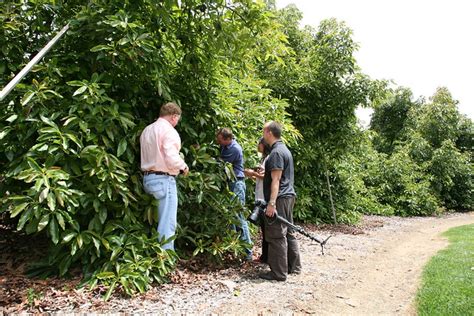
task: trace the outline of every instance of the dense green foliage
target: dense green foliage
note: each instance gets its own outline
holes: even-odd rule
[[[351,203],[346,191],[350,187],[350,183],[344,183],[345,178],[337,177],[336,165],[349,151],[357,136],[355,110],[358,106],[368,104],[372,95],[376,94],[378,86],[361,73],[353,56],[358,46],[351,37],[352,31],[343,23],[339,23],[333,19],[322,22],[318,30],[307,27],[303,29],[298,28],[301,14],[293,5],[278,12],[279,20],[283,27],[293,54],[283,57],[285,68],[272,67],[270,72],[267,66],[262,74],[268,79],[269,85],[277,94],[288,100],[293,122],[304,138],[297,146],[292,148],[296,163],[297,188],[299,200],[295,213],[296,218],[313,221],[325,221],[332,219],[332,215],[326,175],[329,174],[336,196],[336,208],[339,221],[352,222],[359,217],[351,211]]]
[[[449,239],[450,245],[432,258],[424,269],[422,279],[422,285],[417,294],[417,310],[419,315],[470,315],[474,309],[474,274],[472,270],[474,265],[474,225],[467,225],[453,228],[443,234]]]
[[[464,209],[473,207],[472,121],[460,115],[447,89],[438,91],[431,103],[412,101],[409,89],[389,90],[385,82],[372,81],[360,71],[353,56],[357,48],[350,29],[343,23],[332,20],[323,21],[318,29],[298,27],[302,14],[293,6],[277,11],[270,1],[171,0],[102,1],[9,0],[2,4],[0,15],[0,86],[4,86],[57,31],[69,22],[70,30],[1,104],[0,125],[0,173],[1,215],[23,232],[50,240],[48,256],[34,270],[40,274],[56,273],[63,276],[73,267],[81,266],[87,283],[94,286],[98,281],[110,286],[107,296],[119,285],[127,294],[145,290],[151,282],[164,282],[179,256],[204,255],[215,261],[242,257],[246,246],[230,228],[242,208],[227,188],[226,179],[232,175],[229,167],[215,160],[219,154],[213,138],[218,127],[230,126],[243,148],[247,167],[254,167],[257,161],[256,145],[265,121],[276,120],[284,124],[284,137],[295,156],[298,200],[294,215],[297,219],[312,222],[333,220],[328,185],[329,179],[338,222],[355,223],[363,213],[410,215],[430,215],[446,208]],[[170,100],[178,102],[183,110],[182,121],[177,127],[183,142],[183,154],[192,171],[188,177],[178,177],[179,191],[178,231],[176,243],[179,254],[162,250],[155,234],[156,201],[143,192],[139,167],[139,136],[143,128],[157,118],[160,105]],[[364,131],[357,126],[354,111],[359,105],[376,107],[371,131]],[[252,183],[248,181],[249,205],[252,200]]]
[[[474,126],[472,121],[459,113],[456,107],[457,103],[446,88],[439,88],[429,103],[422,100],[413,102],[411,92],[407,89],[399,89],[390,93],[375,111],[370,127],[375,133],[373,144],[376,149],[388,157],[382,160],[383,170],[372,175],[370,181],[376,180],[376,190],[379,202],[396,207],[395,213],[401,215],[424,215],[436,213],[442,209],[468,210],[473,208],[474,178],[473,152]],[[386,178],[380,178],[384,173]],[[374,185],[367,182],[369,187]]]
[[[220,261],[228,254],[240,255],[244,246],[234,231],[221,229],[235,222],[235,213],[240,210],[226,187],[226,168],[213,159],[219,155],[212,144],[217,126],[232,126],[248,155],[253,154],[262,125],[270,117],[287,124],[289,140],[298,134],[292,127],[285,111],[286,103],[273,97],[247,61],[260,58],[275,59],[284,46],[283,39],[265,37],[274,23],[264,4],[245,1],[230,3],[219,1],[143,1],[130,2],[112,1],[35,1],[25,2],[9,1],[2,6],[1,50],[2,62],[0,83],[3,87],[29,59],[62,25],[71,24],[68,33],[2,104],[0,133],[2,210],[10,214],[19,229],[29,234],[44,234],[51,241],[49,257],[37,272],[55,271],[63,276],[71,266],[81,265],[92,286],[98,279],[110,285],[120,284],[128,292],[143,291],[151,281],[162,281],[175,262],[175,253],[162,251],[153,233],[156,221],[156,202],[143,192],[139,167],[138,137],[143,127],[155,119],[162,103],[173,99],[182,106],[184,114],[180,127],[186,160],[193,170],[190,176],[180,180],[179,248],[194,254],[205,252]]]
[[[417,102],[412,102],[413,95],[409,89],[400,88],[385,97],[378,106],[372,116],[371,121],[371,129],[377,132],[373,141],[375,147],[379,152],[390,153],[392,152],[397,142],[403,139],[403,134],[406,130],[406,124],[408,116],[410,110],[417,106]]]
[[[406,88],[393,89],[385,87],[372,104],[375,110],[372,117],[370,130],[364,131],[358,135],[359,142],[345,157],[337,169],[341,178],[350,179],[352,190],[345,190],[352,207],[365,213],[407,216],[437,214],[447,209],[464,211],[473,208],[473,154],[472,140],[474,136],[474,126],[472,121],[458,112],[455,102],[446,88],[439,88],[429,103],[422,99],[414,101],[411,91]]]

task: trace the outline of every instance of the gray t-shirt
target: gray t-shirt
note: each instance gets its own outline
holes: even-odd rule
[[[285,145],[280,141],[278,141],[273,144],[272,149],[265,163],[265,172],[263,185],[265,201],[269,202],[271,194],[271,184],[272,180],[271,175],[271,170],[282,170],[282,174],[279,188],[278,197],[296,196],[296,193],[294,189],[294,166],[292,154]]]

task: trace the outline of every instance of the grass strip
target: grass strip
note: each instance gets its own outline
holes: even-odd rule
[[[418,315],[474,315],[474,224],[452,228],[442,234],[450,240],[450,245],[445,249],[438,252],[428,263],[425,267],[422,276],[422,284],[417,294],[416,300]]]

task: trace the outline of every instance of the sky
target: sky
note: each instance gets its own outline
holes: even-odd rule
[[[458,107],[459,111],[474,120],[474,19],[471,15],[474,11],[474,2],[468,0],[318,0],[276,0],[277,7],[282,8],[291,3],[295,4],[303,14],[302,25],[310,25],[317,28],[321,20],[331,18],[343,21],[353,30],[353,38],[359,45],[359,51],[354,55],[362,71],[373,79],[382,79],[393,80],[397,86],[409,87],[416,98],[423,96],[428,100],[435,92],[437,87],[443,86],[448,88],[454,99],[459,101]],[[368,124],[370,111],[367,109],[358,111],[359,118]]]

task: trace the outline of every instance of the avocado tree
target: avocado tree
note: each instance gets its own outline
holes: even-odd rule
[[[346,155],[358,136],[355,113],[356,106],[368,104],[376,90],[376,84],[361,72],[357,65],[354,54],[358,47],[352,38],[352,31],[343,23],[332,19],[323,21],[316,30],[310,27],[300,28],[299,23],[303,15],[293,4],[277,12],[278,19],[287,38],[291,53],[283,56],[284,66],[274,63],[267,65],[261,70],[262,76],[268,79],[268,84],[275,93],[288,101],[293,123],[303,137],[290,147],[295,155],[298,202],[295,212],[296,218],[312,221],[328,221],[333,219],[327,182],[329,177],[334,193],[337,215],[340,221],[349,222],[357,220],[357,213],[350,215],[351,209],[341,178],[337,174],[336,165]]]
[[[455,101],[447,88],[438,88],[436,92],[428,102],[422,99],[415,102],[411,101],[411,92],[407,89],[398,89],[392,93],[388,93],[386,99],[375,110],[371,124],[371,128],[375,133],[373,138],[375,147],[378,151],[388,154],[383,169],[371,176],[365,184],[373,188],[380,202],[401,206],[396,213],[402,215],[417,215],[432,214],[438,212],[444,208],[460,210],[470,209],[474,206],[472,201],[473,181],[472,146],[472,121],[458,112],[456,99]],[[390,191],[377,189],[372,181],[377,179],[378,186],[386,187],[393,179],[397,179],[397,186],[403,190],[397,189],[392,183]],[[388,172],[392,167],[399,171],[384,179],[380,179],[380,175]]]
[[[241,210],[226,187],[226,168],[214,159],[218,154],[213,144],[214,133],[218,126],[231,126],[250,156],[254,149],[259,130],[269,115],[284,122],[292,130],[284,102],[272,96],[269,90],[263,89],[264,82],[255,75],[253,60],[276,57],[283,44],[278,38],[259,42],[252,40],[268,31],[274,23],[264,4],[247,1],[168,0],[164,1],[11,1],[2,3],[0,35],[1,49],[0,85],[4,86],[48,40],[58,30],[69,22],[70,29],[66,35],[1,104],[0,125],[0,188],[2,217],[8,216],[19,231],[49,239],[48,256],[36,269],[36,273],[65,275],[71,267],[80,266],[92,287],[99,281],[109,286],[108,296],[118,284],[127,293],[145,290],[151,282],[163,282],[176,261],[176,253],[162,250],[155,234],[156,202],[143,192],[139,167],[139,136],[143,128],[157,118],[161,103],[172,100],[180,104],[183,110],[183,119],[178,128],[183,140],[183,153],[192,171],[189,177],[180,179],[178,246],[182,255],[202,253],[220,261],[228,255],[238,256],[245,248],[234,231],[221,229],[235,222],[235,214]]]

